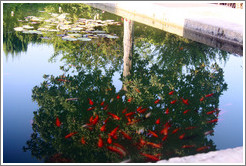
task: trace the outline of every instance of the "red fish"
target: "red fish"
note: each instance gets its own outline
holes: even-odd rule
[[[182,148],[191,148],[195,147],[195,145],[183,145]]]
[[[99,116],[97,114],[94,120],[93,118],[92,124],[94,125],[98,122],[99,118]]]
[[[204,100],[204,97],[203,97],[199,100],[202,101]]]
[[[158,135],[154,132],[150,130],[148,130],[150,134],[154,136],[154,137],[158,137]]]
[[[137,108],[137,112],[138,112],[143,108],[141,106]]]
[[[109,118],[108,116],[106,120],[104,120],[105,125],[108,121],[109,119]]]
[[[105,102],[106,101],[102,101],[100,105],[103,106]]]
[[[108,149],[111,151],[118,153],[121,157],[126,156],[126,154],[123,150],[118,148],[114,146],[107,146],[107,150]]]
[[[69,138],[78,133],[79,132],[73,132],[71,133],[70,133],[64,137],[67,138],[65,139]]]
[[[111,137],[114,139],[118,139],[118,138],[117,134],[115,134]]]
[[[108,105],[106,105],[103,109],[103,110],[107,110],[108,109]]]
[[[173,95],[174,91],[170,91],[172,92],[169,92],[169,95]]]
[[[122,112],[123,114],[126,113],[127,109],[126,107]]]
[[[214,111],[210,111],[205,114],[209,114],[207,115],[212,114],[217,111],[215,111],[215,109]]]
[[[106,113],[111,116],[116,120],[121,120],[119,119],[121,118],[116,115],[112,113],[108,112]]]
[[[210,146],[203,146],[201,147],[196,149],[196,151],[202,151],[210,148]]]
[[[149,108],[144,108],[140,110],[139,113],[143,113],[147,111],[148,109]]]
[[[130,103],[131,102],[133,98],[129,98],[127,101]]]
[[[158,124],[160,124],[160,119],[161,118],[157,119],[155,123]]]
[[[179,50],[182,51],[183,49],[183,47],[180,47]]]
[[[146,141],[141,138],[140,139],[140,145],[145,145],[146,143]]]
[[[100,129],[100,131],[104,132],[105,130],[106,132],[106,124],[104,124]]]
[[[160,100],[160,99],[158,99],[153,103],[158,104]]]
[[[88,98],[90,106],[91,105],[95,104],[94,103],[91,99]]]
[[[191,110],[188,109],[183,112],[185,114]]]
[[[133,139],[128,135],[128,134],[121,130],[120,133],[121,131],[121,133],[124,137],[125,138],[129,140]]]
[[[87,142],[85,140],[83,136],[81,139],[81,143],[84,144]]]
[[[155,156],[149,154],[143,153],[139,153],[142,155],[148,158],[149,159],[150,159],[154,161],[159,161],[160,159]]]
[[[61,123],[58,117],[56,117],[56,126],[59,127],[61,126]]]
[[[95,109],[95,107],[91,107],[86,110],[89,111]]]
[[[164,127],[161,131],[160,133],[166,135],[168,134],[168,127]]]
[[[150,145],[153,147],[157,148],[161,148],[161,144],[151,143],[153,142],[148,142],[145,144]]]
[[[115,129],[113,129],[109,135],[112,136],[114,136],[116,133],[119,127],[118,125]]]
[[[117,95],[117,99],[120,99],[120,97],[121,96]]]
[[[162,141],[165,141],[167,139],[167,135],[165,135],[162,139]]]
[[[140,119],[136,119],[132,121],[132,120],[129,121],[128,119],[129,123],[128,121],[127,125],[131,125],[140,121]]]
[[[100,135],[99,134],[98,147],[101,148],[103,147],[103,141]]]
[[[165,112],[165,114],[169,114],[169,108],[167,108]]]
[[[214,93],[209,94],[205,95],[205,97],[210,97],[214,95]]]
[[[124,115],[128,117],[133,115],[134,114],[136,113],[134,112],[130,112]]]
[[[66,82],[71,82],[69,80],[61,79],[57,79],[57,81]]]
[[[177,128],[173,130],[172,133],[173,134],[177,132],[177,131],[181,129],[179,128]]]
[[[109,134],[107,141],[109,144],[112,144],[112,139],[110,135]]]
[[[173,104],[176,103],[177,100],[174,100],[169,103]]]
[[[113,143],[113,145],[120,149],[122,149],[123,151],[127,151],[126,150],[123,146],[118,143]]]
[[[179,136],[179,139],[183,139],[185,135],[186,134],[183,134]]]
[[[207,121],[207,123],[211,123],[218,122],[218,119],[212,119],[214,120]]]
[[[183,103],[187,105],[190,105],[188,103],[188,99],[184,100],[186,99],[181,98]]]

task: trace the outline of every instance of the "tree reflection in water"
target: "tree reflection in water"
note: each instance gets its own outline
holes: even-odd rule
[[[121,27],[104,27],[103,31],[113,32],[119,36],[119,40],[97,40],[87,43],[64,41],[54,34],[50,41],[41,41],[54,45],[55,53],[49,60],[53,61],[57,55],[62,55],[65,65],[60,68],[66,73],[62,76],[44,75],[45,81],[33,88],[32,100],[38,103],[39,109],[34,112],[33,133],[23,149],[25,151],[30,150],[33,156],[46,162],[79,162],[83,163],[120,162],[128,159],[132,162],[139,162],[154,161],[179,156],[185,156],[217,149],[208,135],[213,135],[213,130],[217,122],[219,111],[219,96],[227,89],[227,85],[224,81],[223,71],[215,62],[217,54],[221,60],[227,60],[227,53],[157,30],[136,23],[134,33],[134,48],[131,75],[124,77],[121,69],[123,56],[122,51],[122,40],[123,36]],[[121,81],[127,89],[117,92],[112,80],[115,71],[120,71],[122,75]],[[7,51],[13,52],[16,43],[7,34],[4,38],[4,42],[8,47]],[[67,11],[72,10],[73,19],[80,18],[76,14],[76,10],[68,4]],[[59,6],[51,5],[46,9],[52,12]],[[72,67],[76,74],[72,75],[68,74]],[[116,20],[120,20],[119,17],[111,15]],[[21,35],[16,33],[17,37],[21,39]],[[17,50],[22,50],[22,45],[16,44],[21,47]],[[64,4],[63,9],[67,9]],[[105,130],[101,127],[105,126]]]

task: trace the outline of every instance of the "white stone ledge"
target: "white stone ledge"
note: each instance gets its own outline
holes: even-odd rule
[[[234,163],[238,165],[241,164],[245,165],[244,156],[244,151],[243,147],[235,147],[237,148],[224,149],[226,150],[213,151],[206,153],[202,153],[191,156],[181,157],[170,158],[169,160],[161,160],[156,163],[221,163],[219,164],[223,163],[225,164],[230,163],[230,164]]]

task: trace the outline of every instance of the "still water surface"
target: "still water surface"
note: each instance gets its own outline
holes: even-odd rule
[[[89,36],[94,30],[90,28],[90,32],[67,32],[61,31],[42,34],[31,34],[14,31],[12,28],[28,24],[29,20],[25,22],[17,21],[29,15],[39,16],[43,13],[47,20],[50,16],[49,12],[57,12],[57,5],[50,4],[46,6],[46,12],[33,13],[31,9],[36,7],[23,5],[30,12],[25,14],[20,11],[18,18],[10,17],[8,12],[4,17],[5,24],[4,29],[3,86],[3,163],[67,162],[85,162],[89,163],[106,162],[119,162],[130,159],[130,162],[153,162],[159,159],[167,159],[171,157],[184,156],[216,150],[243,146],[243,58],[238,56],[199,44],[135,22],[134,27],[134,48],[131,73],[127,78],[123,78],[123,43],[123,23],[120,17],[104,12],[92,9],[91,13],[99,13],[100,20],[113,20],[120,24],[95,27],[96,30],[105,31],[105,35],[109,34],[112,36],[95,38],[91,34],[90,41],[71,41],[62,34],[81,34]],[[88,14],[80,15],[71,10],[69,5],[63,4],[63,10],[73,13],[70,21],[79,20],[78,18],[92,18]],[[9,11],[15,7],[6,5],[3,11]],[[36,29],[48,23],[35,24]],[[43,6],[36,6],[37,10],[44,10]],[[86,7],[77,3],[74,7]],[[122,90],[123,84],[127,89],[127,91]],[[105,126],[105,130],[101,127]]]

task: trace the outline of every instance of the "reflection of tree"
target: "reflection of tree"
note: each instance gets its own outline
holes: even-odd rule
[[[174,70],[157,68],[157,65],[149,66],[147,60],[140,60],[136,54],[134,57],[133,75],[129,76],[124,82],[128,90],[127,92],[122,91],[116,92],[111,79],[112,75],[108,74],[104,75],[98,70],[88,73],[81,70],[74,76],[67,75],[58,77],[48,76],[44,82],[39,86],[34,87],[33,92],[33,99],[37,102],[40,107],[38,111],[34,113],[33,134],[31,139],[27,143],[27,147],[23,148],[31,151],[33,155],[40,159],[45,158],[50,162],[54,161],[65,162],[118,162],[130,158],[132,162],[142,162],[146,160],[143,154],[150,154],[157,158],[165,159],[176,156],[183,156],[215,149],[215,144],[203,134],[208,131],[212,131],[217,122],[207,123],[211,120],[217,119],[219,97],[226,88],[223,78],[223,72],[220,67],[215,64],[209,68],[202,64],[199,67],[191,68],[189,74],[181,74]],[[116,153],[109,151],[106,147],[113,145],[107,144],[108,134],[119,125],[119,129],[116,133],[117,138],[112,138],[112,143],[118,143],[124,146],[126,154],[121,157]],[[95,118],[98,114],[99,120],[95,125],[86,125],[91,117]],[[109,116],[109,119],[106,125],[106,132],[100,130],[104,123],[103,123]],[[102,148],[98,147],[98,143],[99,135],[102,139],[104,144]],[[55,124],[57,116],[63,124],[58,128]],[[128,134],[133,139],[129,140],[122,135],[121,130]],[[78,132],[70,138],[65,139],[66,134]],[[158,138],[150,135],[151,130],[157,133]],[[121,120],[114,119],[109,113],[117,115]],[[86,144],[80,143],[83,136]],[[160,118],[160,124],[156,124],[156,120]],[[214,93],[211,97],[205,97],[206,95]],[[89,103],[88,99],[92,99],[93,103]],[[175,129],[179,129],[176,133],[172,133]],[[140,142],[141,138],[147,142]],[[69,102],[69,98],[75,98]],[[210,114],[206,113],[216,110]],[[176,103],[169,103],[176,100]],[[172,95],[168,93],[174,91]],[[204,101],[200,101],[203,96]],[[203,150],[199,149],[201,147],[205,148]],[[59,160],[54,160],[54,158],[59,158]],[[166,125],[167,129],[163,131]],[[169,113],[166,112],[168,107]]]

